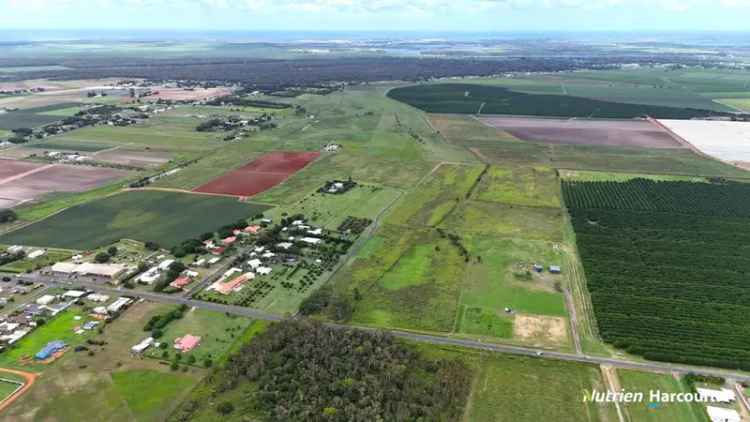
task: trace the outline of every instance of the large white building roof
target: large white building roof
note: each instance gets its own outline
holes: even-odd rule
[[[708,406],[707,411],[712,422],[741,422],[741,419],[739,413],[732,409],[730,409],[712,406]]]

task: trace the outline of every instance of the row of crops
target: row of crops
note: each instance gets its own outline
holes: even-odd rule
[[[656,360],[750,370],[750,299],[750,186],[737,183],[719,184],[634,180],[627,182],[579,182],[563,184],[563,194],[570,212],[600,332],[604,340],[631,353]]]
[[[632,118],[647,115],[658,118],[673,119],[689,119],[695,117],[714,115],[729,115],[715,111],[641,104],[621,103],[566,95],[532,94],[514,91],[503,87],[471,84],[449,83],[418,85],[396,88],[388,92],[389,97],[432,113],[446,113],[477,114],[481,111],[483,115],[500,114],[538,116],[617,118]]]

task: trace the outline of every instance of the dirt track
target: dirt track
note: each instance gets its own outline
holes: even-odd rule
[[[13,403],[27,391],[31,388],[35,381],[38,375],[33,373],[9,369],[4,368],[0,368],[0,376],[3,372],[5,373],[9,373],[23,377],[25,380],[25,382],[21,389],[20,389],[10,396],[3,400],[0,404],[0,412],[1,412]]]

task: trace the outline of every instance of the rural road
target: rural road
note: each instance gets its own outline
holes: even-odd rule
[[[637,361],[581,354],[552,351],[536,348],[483,342],[466,338],[461,338],[396,330],[330,323],[324,324],[332,328],[387,332],[395,337],[407,340],[438,345],[463,347],[490,352],[598,365],[608,365],[616,368],[665,373],[692,373],[700,375],[722,377],[750,383],[750,374],[737,371],[651,361]],[[188,306],[268,321],[281,321],[289,318],[284,316],[246,307],[226,305],[191,299],[177,295],[107,287],[100,284],[77,280],[68,283],[60,282],[48,276],[37,274],[22,274],[18,278],[46,284],[51,287],[71,288],[73,286],[85,287],[95,291],[112,295],[124,295],[162,303],[179,305],[184,304]]]

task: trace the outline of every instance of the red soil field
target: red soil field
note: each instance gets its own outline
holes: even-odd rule
[[[618,147],[634,147],[659,149],[670,148],[683,148],[684,146],[666,131],[648,121],[642,120],[597,120],[534,118],[520,117],[486,117],[479,119],[485,124],[507,132],[521,140],[560,144],[583,145],[594,145]]]
[[[273,152],[264,155],[249,163],[239,168],[229,172],[195,189],[196,192],[242,196],[252,196],[265,191],[281,183],[294,173],[300,170],[319,156],[319,152]]]

